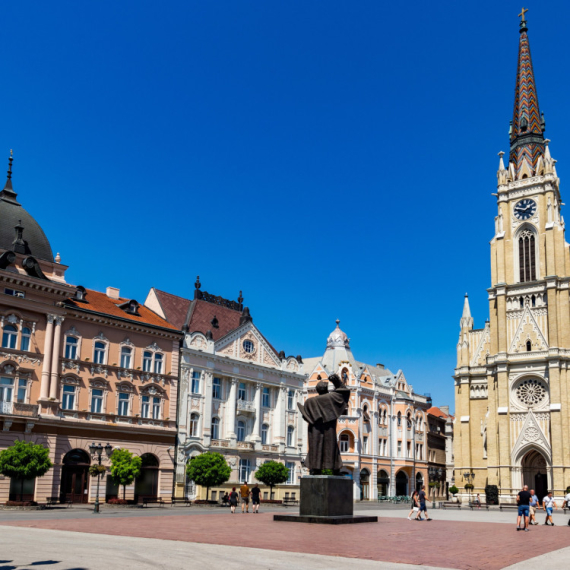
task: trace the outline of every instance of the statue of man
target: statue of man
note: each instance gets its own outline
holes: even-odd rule
[[[316,387],[318,395],[307,400],[304,405],[299,403],[298,407],[304,419],[308,424],[308,453],[304,466],[309,469],[312,475],[321,474],[323,469],[331,469],[335,475],[339,473],[343,465],[338,447],[336,430],[338,418],[345,413],[350,396],[350,389],[341,380],[338,375],[332,374],[327,381],[319,381]],[[329,394],[328,387],[329,380],[334,386],[335,390]]]

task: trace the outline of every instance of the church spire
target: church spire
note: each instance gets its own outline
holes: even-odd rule
[[[469,302],[467,293],[465,294],[464,303],[462,317],[460,321],[460,325],[462,329],[465,327],[470,331],[473,327],[473,319],[471,315]]]
[[[510,130],[510,153],[509,162],[513,164],[518,178],[535,176],[539,157],[544,156],[544,133],[545,127],[544,116],[540,114],[536,87],[529,44],[527,23],[525,17],[527,10],[523,8],[521,14],[519,48],[513,117]]]
[[[12,149],[10,152],[6,183],[3,189],[0,193],[0,199],[20,205],[19,204],[16,199],[18,195],[14,192],[12,182],[12,172],[13,154]]]

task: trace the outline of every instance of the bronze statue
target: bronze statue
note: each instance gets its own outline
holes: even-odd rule
[[[321,474],[324,469],[332,470],[334,475],[338,475],[343,465],[338,446],[336,430],[338,418],[345,413],[350,395],[350,390],[341,380],[338,375],[334,374],[329,377],[328,381],[318,381],[316,388],[318,395],[307,400],[304,405],[299,403],[298,407],[304,419],[308,424],[308,453],[304,466],[309,469],[312,475]],[[329,394],[328,389],[329,380],[334,386],[335,390]]]

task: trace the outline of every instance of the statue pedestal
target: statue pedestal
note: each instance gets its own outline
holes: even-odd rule
[[[316,475],[302,477],[300,483],[300,515],[274,515],[274,521],[315,523],[320,524],[349,524],[378,521],[377,516],[353,516],[353,481],[347,477],[337,476]]]

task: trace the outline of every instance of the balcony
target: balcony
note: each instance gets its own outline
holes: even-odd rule
[[[255,413],[255,409],[254,402],[250,401],[242,400],[238,400],[237,403],[237,409],[238,411]]]
[[[38,417],[39,406],[37,405],[28,404],[15,402],[0,402],[0,414],[13,415],[13,416],[30,417],[34,418]]]
[[[277,453],[279,449],[278,445],[273,445],[263,444],[262,447],[262,451],[267,452],[272,452]]]
[[[228,440],[212,440],[210,445],[212,446],[210,447],[218,447],[229,448],[230,446],[230,441]]]
[[[240,449],[246,450],[253,451],[254,449],[253,443],[249,442],[244,442],[238,441],[237,444],[237,448]]]

